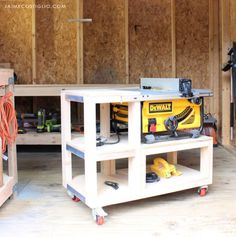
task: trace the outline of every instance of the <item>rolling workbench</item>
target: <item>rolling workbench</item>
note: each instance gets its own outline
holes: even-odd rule
[[[206,194],[208,184],[212,184],[213,150],[212,137],[201,136],[198,138],[188,138],[171,141],[166,141],[149,144],[141,144],[141,102],[148,100],[178,99],[179,97],[173,94],[165,95],[145,95],[134,89],[91,89],[67,90],[61,92],[62,135],[62,159],[63,185],[74,200],[80,200],[92,209],[92,214],[95,220],[99,224],[104,224],[104,218],[107,214],[103,209],[104,206],[160,195],[183,190],[198,187],[202,196]],[[123,103],[128,102],[128,134],[120,137],[120,142],[113,145],[96,146],[96,105],[100,103],[100,135],[114,139],[110,134],[110,103]],[[149,155],[163,154],[167,152],[167,158],[168,162],[176,165],[177,169],[181,171],[183,175],[160,180],[159,182],[153,183],[146,183],[146,173],[149,168],[146,164]],[[71,129],[71,102],[84,103],[84,133],[72,138]],[[200,169],[196,170],[191,168],[179,165],[177,161],[177,151],[196,149],[197,147],[200,151]],[[72,177],[72,154],[84,160],[84,173]],[[128,168],[124,169],[116,169],[115,161],[118,159],[128,159]],[[119,183],[119,188],[116,190],[111,187],[103,183],[108,180]],[[97,172],[98,162],[101,162],[101,171]]]

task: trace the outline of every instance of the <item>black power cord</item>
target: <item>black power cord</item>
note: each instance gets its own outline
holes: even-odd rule
[[[98,137],[96,141],[96,143],[97,141],[96,146],[111,145],[118,144],[120,141],[120,134],[118,133],[116,133],[117,137],[117,140],[113,142],[106,142],[106,140],[101,138],[102,137]]]

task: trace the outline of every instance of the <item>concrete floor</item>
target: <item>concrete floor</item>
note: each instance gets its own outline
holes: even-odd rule
[[[183,237],[196,236],[236,236],[236,157],[219,146],[219,148],[214,148],[214,184],[210,186],[207,196],[203,197],[198,197],[196,189],[193,189],[137,201],[115,205],[104,208],[109,214],[104,225],[100,226],[96,225],[92,218],[90,209],[82,203],[75,203],[71,201],[61,184],[61,166],[60,153],[18,153],[19,181],[15,197],[7,202],[0,210],[0,237],[6,237],[19,236],[30,237],[94,236],[179,236]],[[197,166],[197,159],[190,159],[190,157],[196,157],[195,151],[178,155],[182,158],[180,162],[187,163],[191,166]],[[83,165],[77,158],[75,166],[77,170],[81,171]]]

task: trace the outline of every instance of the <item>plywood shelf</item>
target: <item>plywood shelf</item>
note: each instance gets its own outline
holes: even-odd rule
[[[33,97],[38,96],[49,96],[47,97],[54,96],[60,96],[62,90],[77,90],[95,88],[123,88],[126,86],[132,88],[138,88],[138,85],[134,84],[133,85],[115,84],[50,84],[32,85],[23,84],[19,85],[15,85],[14,88],[14,92],[16,97],[22,97],[29,96]],[[0,89],[0,95],[4,95],[4,91]],[[4,69],[7,73],[9,69]]]
[[[182,172],[182,176],[173,176],[167,179],[162,177],[159,182],[152,183],[148,183],[144,184],[144,188],[134,195],[132,192],[132,187],[129,187],[128,180],[128,169],[121,169],[117,170],[116,174],[107,176],[98,172],[97,176],[97,191],[96,204],[93,203],[92,208],[97,205],[98,206],[105,206],[125,202],[136,200],[153,196],[161,195],[169,193],[183,190],[195,187],[199,187],[202,183],[202,181],[206,178],[201,175],[200,171],[180,165],[176,165],[177,169]],[[84,197],[86,197],[85,183],[85,175],[79,175],[74,177],[72,181],[67,184],[75,190],[76,190]],[[116,190],[111,187],[104,184],[107,180],[119,183],[119,189]],[[86,198],[85,199],[84,199],[86,204]],[[142,180],[145,182],[145,179]]]
[[[24,134],[18,134],[16,141],[16,144],[19,145],[60,145],[61,143],[61,134],[59,133],[39,133],[31,131]]]
[[[85,175],[79,175],[75,177],[74,177],[72,181],[67,184],[76,190],[85,197],[85,203],[86,203],[91,207],[110,205],[115,203],[119,203],[121,199],[123,203],[124,202],[128,201],[126,200],[131,200],[134,198],[128,186],[128,179],[127,172],[126,170],[126,175],[117,171],[116,175],[107,176],[103,174],[99,173],[97,174],[98,186],[98,194],[96,198],[96,203],[87,203],[86,195],[85,182]],[[104,184],[106,180],[113,181],[119,183],[119,188],[116,190],[111,187]]]
[[[173,153],[173,151],[177,151],[188,150],[190,146],[192,150],[193,149],[202,147],[207,146],[208,146],[209,142],[212,139],[206,136],[201,136],[197,138],[185,138],[177,140],[171,141],[163,141],[151,144],[143,144],[141,145],[143,150],[146,155],[156,154],[165,153],[169,147],[171,143],[172,145],[171,149]]]
[[[143,198],[153,196],[161,195],[169,193],[183,190],[187,189],[201,186],[204,181],[206,185],[207,184],[211,184],[211,180],[208,180],[208,182],[205,181],[206,177],[198,170],[197,170],[180,165],[176,165],[176,169],[182,172],[182,176],[171,176],[171,177],[167,179],[165,178],[161,178],[160,182],[152,183],[147,183],[145,187],[145,191],[143,195]]]
[[[120,142],[116,144],[110,145],[105,145],[96,147],[96,152],[94,155],[93,159],[97,161],[108,160],[116,159],[120,159],[129,157],[133,157],[135,153],[135,149],[134,147],[132,148],[128,143],[128,137],[123,135],[120,135]],[[70,150],[72,153],[76,154],[76,150],[79,153],[84,154],[85,152],[85,147],[84,136],[80,135],[75,138],[68,142],[67,141],[68,149],[66,150]],[[118,136],[114,135],[106,142],[112,142],[116,141],[117,137]],[[73,150],[69,148],[71,147],[75,149],[74,153]]]

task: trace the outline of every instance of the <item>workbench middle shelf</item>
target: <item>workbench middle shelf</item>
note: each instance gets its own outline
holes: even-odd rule
[[[120,135],[120,139],[119,143],[110,145],[98,146],[96,147],[93,159],[97,161],[109,160],[116,159],[120,159],[128,157],[131,157],[135,155],[135,147],[132,147],[128,142],[128,136],[126,135]],[[75,155],[79,156],[80,158],[84,158],[85,154],[85,137],[82,135],[75,135],[74,138],[66,142],[66,149],[71,152]],[[116,138],[117,140],[117,135],[114,135],[110,137],[109,142],[113,142]]]

